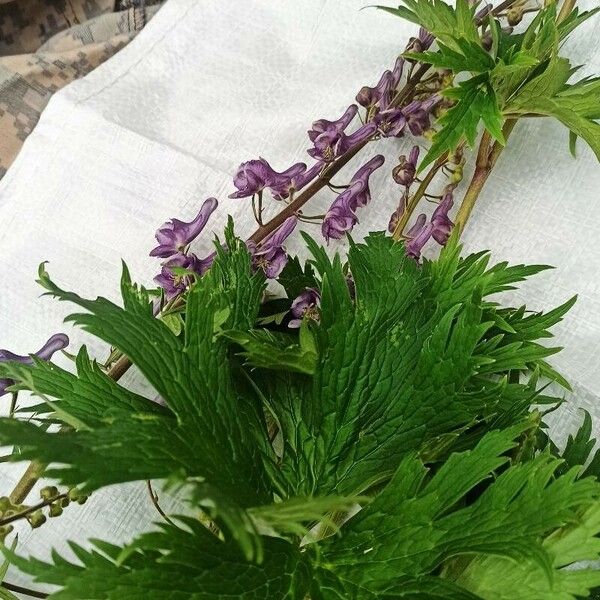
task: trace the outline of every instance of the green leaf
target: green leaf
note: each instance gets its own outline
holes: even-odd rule
[[[161,523],[159,531],[142,535],[124,553],[116,554],[119,549],[103,543],[88,551],[72,543],[71,548],[83,566],[72,563],[53,552],[52,562],[22,558],[3,550],[19,568],[33,576],[35,580],[61,586],[61,590],[50,595],[51,600],[80,600],[85,597],[100,600],[172,600],[183,598],[201,600],[224,600],[232,597],[248,600],[274,598],[290,600],[304,600],[310,578],[310,567],[297,548],[283,540],[265,537],[265,552],[262,565],[247,563],[235,545],[222,542],[197,521],[187,517],[180,517],[181,527]]]
[[[558,30],[561,40],[567,37],[578,27],[586,21],[600,12],[600,7],[596,7],[591,10],[580,12],[578,7],[575,7],[568,16],[568,17],[561,22],[558,26]]]
[[[430,479],[424,465],[412,455],[404,459],[390,482],[371,504],[350,520],[343,529],[341,540],[326,541],[323,546],[323,563],[341,579],[361,588],[378,590],[394,577],[414,577],[446,565],[446,576],[453,580],[453,559],[465,553],[496,561],[502,556],[515,561],[526,561],[548,581],[554,567],[551,549],[539,543],[539,538],[577,517],[579,511],[593,505],[598,484],[590,480],[576,480],[572,471],[556,479],[551,478],[561,462],[544,454],[525,463],[505,467],[509,459],[506,453],[514,447],[516,438],[532,426],[530,421],[505,430],[488,433],[472,451],[453,454]],[[460,586],[477,594],[479,589],[471,589],[470,581],[458,580]],[[468,493],[476,487],[481,488],[475,501],[469,501]],[[503,577],[496,577],[493,590],[502,589]],[[481,597],[493,598],[506,596],[488,594]]]
[[[457,0],[456,9],[442,0],[402,0],[404,6],[393,8],[382,6],[376,6],[378,8],[421,26],[431,33],[442,43],[456,51],[460,51],[460,40],[480,44],[479,36],[474,19],[474,8],[470,6],[467,0]]]
[[[523,576],[505,583],[488,561],[519,561],[534,575],[536,590],[584,590],[597,583],[594,573],[562,574],[565,561],[598,557],[596,519],[592,511],[600,496],[599,481],[553,457],[536,404],[557,403],[538,382],[542,376],[560,378],[545,361],[557,348],[541,345],[574,301],[544,313],[502,305],[498,294],[548,267],[492,264],[486,251],[463,257],[457,236],[452,236],[436,261],[419,264],[407,257],[403,245],[378,232],[359,244],[351,241],[347,264],[306,236],[312,259],[290,279],[307,277],[321,295],[320,321],[305,320],[298,332],[260,326],[259,306],[264,296],[264,278],[253,273],[246,247],[234,237],[230,224],[211,270],[192,284],[180,313],[184,330],[178,335],[152,315],[149,292],[132,284],[125,268],[122,283],[123,308],[102,298],[88,300],[58,288],[41,269],[41,280],[52,293],[85,309],[71,318],[130,357],[162,396],[160,405],[117,385],[82,349],[76,360],[77,374],[36,359],[33,364],[1,363],[0,374],[40,396],[46,405],[35,408],[39,420],[0,419],[0,441],[20,446],[16,459],[35,459],[49,465],[47,475],[87,491],[127,481],[162,479],[179,488],[192,514],[141,536],[125,549],[99,540],[90,551],[73,544],[74,563],[53,552],[51,562],[20,558],[7,551],[15,565],[46,583],[60,586],[54,599],[160,600],[238,598],[261,600],[437,598],[512,597]],[[588,424],[572,444],[589,448]],[[485,587],[485,596],[475,590],[479,572]],[[49,422],[68,423],[59,432],[47,427]],[[351,295],[346,278],[352,274],[356,292]],[[584,453],[566,450],[566,458]],[[587,474],[595,475],[595,458]]]
[[[445,94],[458,102],[451,108],[438,121],[442,128],[434,135],[431,147],[419,166],[419,172],[445,153],[453,151],[464,138],[470,146],[474,145],[480,120],[483,120],[485,127],[494,138],[501,144],[505,143],[502,131],[503,117],[493,90],[484,76],[479,76],[462,83],[456,88],[447,91]]]
[[[288,259],[288,261],[277,280],[284,288],[289,299],[294,299],[299,295],[307,288],[314,288],[317,284],[313,269],[309,263],[302,265],[298,257],[293,257]]]
[[[244,348],[242,355],[246,358],[247,364],[258,367],[278,370],[282,369],[300,372],[310,375],[314,373],[317,356],[313,348],[304,347],[296,342],[296,336],[264,330],[253,330],[249,331],[228,331],[223,334],[227,337]]]
[[[437,52],[408,53],[404,54],[405,57],[423,62],[441,68],[449,69],[456,73],[466,72],[479,73],[484,73],[494,68],[495,63],[491,56],[482,48],[480,44],[461,39],[456,42],[461,51],[454,50],[439,42]]]

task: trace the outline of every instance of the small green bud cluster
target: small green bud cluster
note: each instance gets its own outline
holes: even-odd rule
[[[88,495],[83,494],[81,491],[76,488],[73,488],[68,491],[68,496],[67,500],[75,502],[80,505],[82,505],[88,500]]]

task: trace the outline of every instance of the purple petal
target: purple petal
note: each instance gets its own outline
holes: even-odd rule
[[[67,347],[69,343],[69,339],[67,335],[63,334],[55,334],[49,338],[39,351],[35,353],[36,357],[42,360],[50,360],[54,353]]]
[[[377,124],[373,122],[369,122],[361,127],[351,135],[342,135],[336,147],[336,156],[339,156],[345,153],[364,142],[373,136],[377,130]]]
[[[407,255],[418,260],[420,257],[422,249],[432,235],[433,227],[432,223],[428,223],[422,227],[415,237],[406,244],[406,251]]]
[[[298,222],[298,220],[295,216],[291,216],[285,220],[283,224],[266,240],[263,246],[264,247],[268,245],[274,247],[278,247],[282,246],[283,242],[289,237],[294,230]]]
[[[167,258],[180,252],[199,235],[206,225],[212,213],[216,210],[218,203],[216,199],[211,197],[204,201],[197,216],[190,222],[185,222],[175,218],[165,224],[157,231],[156,236],[159,245],[150,252],[150,256]]]
[[[414,238],[424,227],[427,219],[425,214],[421,213],[417,218],[415,222],[411,228],[407,231],[406,236],[410,238]]]

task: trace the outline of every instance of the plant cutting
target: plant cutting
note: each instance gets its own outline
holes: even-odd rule
[[[240,240],[232,219],[208,256],[198,256],[192,249],[219,203],[211,196],[191,221],[172,219],[159,228],[151,255],[162,261],[155,290],[134,284],[125,265],[121,282],[122,306],[103,298],[85,299],[52,279],[48,265],[40,265],[39,282],[49,295],[77,307],[68,320],[110,345],[109,358],[100,364],[84,347],[72,351],[64,334],[55,334],[37,354],[22,357],[6,351],[0,357],[1,389],[12,396],[10,416],[0,420],[0,441],[15,448],[6,460],[33,461],[16,488],[2,499],[0,518],[7,560],[39,582],[55,587],[48,597],[60,599],[185,598],[357,598],[574,599],[599,593],[600,571],[588,562],[600,558],[600,455],[595,454],[590,415],[562,449],[556,446],[545,416],[562,403],[567,381],[552,365],[552,328],[567,315],[574,297],[546,313],[508,304],[502,294],[548,267],[495,263],[487,251],[463,255],[459,239],[476,201],[520,118],[554,117],[568,127],[572,150],[580,137],[600,157],[600,79],[575,77],[575,68],[560,54],[561,42],[596,11],[580,12],[571,1],[538,7],[519,0],[484,6],[457,0],[455,7],[440,0],[404,0],[403,6],[384,10],[420,25],[420,32],[373,87],[364,86],[341,116],[316,120],[308,134],[312,164],[300,162],[280,172],[262,157],[242,163],[234,176],[231,202],[246,202],[257,224],[254,235]],[[76,561],[54,553],[50,561],[22,555],[12,541],[14,521],[26,519],[37,528],[103,487],[133,481],[148,486],[158,524],[122,547],[97,539],[85,547],[71,542]],[[398,186],[400,202],[392,215],[382,215],[382,229],[359,242],[350,235],[363,210],[378,210],[371,196],[370,176],[385,167]],[[392,166],[372,150],[375,144],[393,144],[405,135],[416,139],[410,152]],[[117,383],[130,366],[138,368],[160,397],[149,399]],[[153,491],[157,482],[186,498],[186,514],[165,514]],[[305,223],[317,223],[320,235],[302,233],[306,254],[290,258],[284,244]],[[309,201],[327,187],[336,195],[325,215],[309,215]],[[42,476],[51,480],[38,502],[26,504],[33,482]],[[75,352],[71,371],[50,362],[53,351]],[[346,240],[345,252],[327,252],[330,240]],[[31,392],[40,402],[20,406],[19,393]],[[362,163],[352,174],[344,168],[352,158]],[[420,210],[426,200],[436,204],[432,214]],[[466,177],[470,155],[474,155],[473,175]]]

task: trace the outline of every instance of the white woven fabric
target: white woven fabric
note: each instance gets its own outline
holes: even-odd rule
[[[171,216],[192,217],[203,199],[213,194],[223,202],[211,227],[220,232],[228,212],[236,217],[240,235],[251,233],[252,223],[246,200],[227,200],[233,171],[241,161],[263,155],[279,170],[298,160],[306,160],[306,129],[316,117],[337,118],[363,84],[375,84],[380,73],[391,64],[415,28],[373,9],[359,11],[365,0],[304,0],[224,2],[215,0],[169,0],[135,41],[93,73],[55,95],[13,166],[0,184],[0,280],[4,281],[0,302],[0,346],[24,353],[37,349],[49,335],[62,329],[71,335],[74,347],[90,339],[60,323],[70,307],[39,297],[40,290],[34,282],[38,263],[48,259],[51,276],[60,284],[87,296],[102,294],[117,300],[121,257],[127,262],[136,280],[149,284],[159,265],[148,256],[155,228]],[[467,249],[491,248],[496,259],[557,265],[557,270],[537,277],[516,296],[536,308],[550,307],[579,292],[580,300],[558,332],[566,350],[555,362],[578,388],[577,401],[600,416],[596,403],[600,389],[600,286],[599,282],[600,170],[591,152],[581,144],[578,161],[568,155],[566,131],[560,125],[531,121],[518,126],[481,199],[465,235]],[[42,555],[65,533],[78,540],[96,536],[122,542],[133,536],[132,522],[143,528],[156,518],[141,483],[96,493],[83,508],[73,508],[31,535],[25,528],[20,539],[21,550]],[[409,144],[385,140],[372,150],[386,154],[388,164],[372,178],[373,202],[362,214],[357,233],[384,228],[399,194],[388,174],[394,161]],[[597,24],[587,23],[564,50],[576,62],[588,62],[590,72],[600,72],[600,39],[593,33]],[[0,494],[9,492],[23,468],[1,467]],[[556,426],[560,432],[572,427],[578,417],[573,409]],[[314,213],[321,212],[333,198],[327,190],[314,202]],[[92,351],[101,357],[104,349],[92,342]],[[590,9],[595,0],[582,0],[581,5]],[[198,245],[211,246],[209,234]]]

